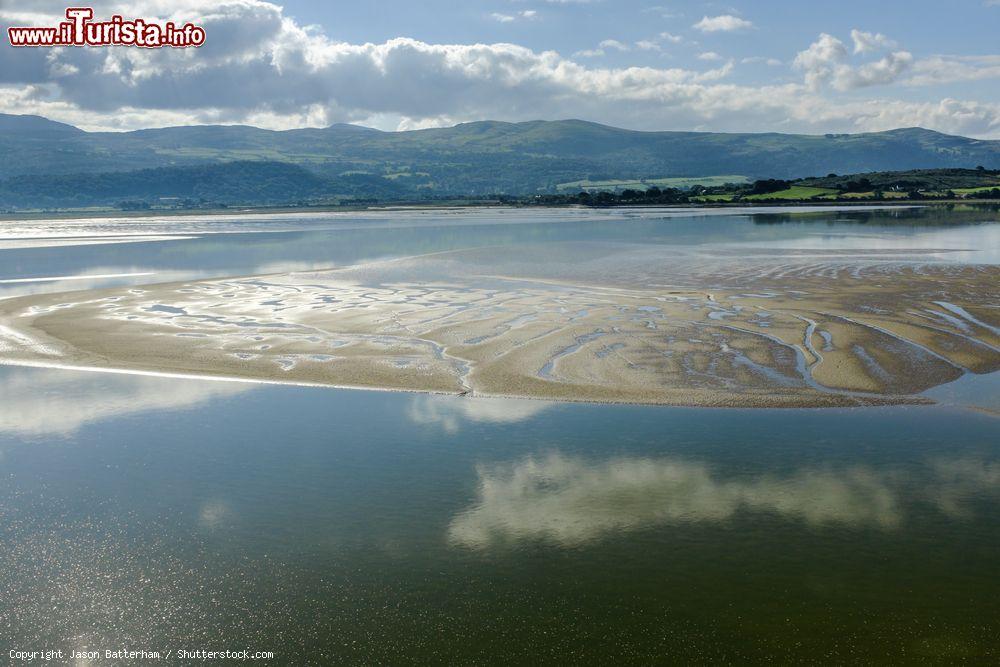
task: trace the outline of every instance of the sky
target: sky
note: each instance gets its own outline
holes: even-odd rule
[[[1000,0],[837,2],[634,0],[354,0],[269,2],[262,0],[151,0],[92,2],[97,19],[118,15],[155,20],[194,21],[207,29],[206,45],[196,49],[83,48],[15,49],[6,42],[6,26],[57,24],[67,5],[46,0],[0,0],[0,113],[38,114],[89,130],[122,130],[192,124],[247,124],[276,129],[324,126],[344,121],[389,130],[419,129],[484,119],[508,121],[577,118],[638,130],[829,133],[874,131],[915,126],[980,138],[1000,138]]]

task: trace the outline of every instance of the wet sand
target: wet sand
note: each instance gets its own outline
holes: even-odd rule
[[[165,372],[352,387],[586,401],[746,407],[832,406],[927,402],[920,392],[968,374],[1000,370],[1000,267],[931,263],[901,254],[761,252],[759,257],[704,257],[643,249],[577,246],[566,248],[477,249],[339,269],[29,296],[0,301],[0,361]]]

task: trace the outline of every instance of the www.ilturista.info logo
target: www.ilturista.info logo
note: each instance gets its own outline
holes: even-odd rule
[[[61,21],[57,27],[11,27],[7,29],[10,45],[16,47],[127,46],[150,48],[173,47],[177,48],[198,47],[205,43],[206,36],[204,28],[189,22],[179,26],[172,21],[161,24],[140,19],[126,19],[116,14],[106,21],[93,21],[93,8],[72,7],[65,10],[66,21]]]

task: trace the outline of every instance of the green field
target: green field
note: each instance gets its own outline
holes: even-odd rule
[[[1000,183],[995,185],[967,188],[954,188],[952,191],[956,194],[971,194],[975,193],[988,191],[1000,188]]]
[[[861,199],[875,199],[875,194],[873,190],[866,192],[857,192],[835,193],[831,195],[823,195],[816,198],[825,200]],[[900,191],[886,191],[882,193],[881,199],[885,200],[892,199],[904,199],[908,197],[908,193]]]
[[[706,202],[728,202],[733,201],[735,194],[713,194],[694,197],[690,198],[695,201]]]
[[[629,180],[611,180],[599,181],[581,180],[557,184],[555,188],[559,191],[574,190],[612,190],[619,191],[627,189],[644,190],[654,186],[662,188],[674,188],[683,189],[698,185],[709,187],[725,185],[729,183],[746,183],[750,180],[746,176],[738,175],[716,175],[714,176],[692,177],[670,177]]]
[[[802,186],[794,186],[785,190],[765,194],[753,195],[749,195],[741,198],[746,201],[753,201],[777,199],[792,200],[798,200],[809,199],[826,195],[836,195],[838,191],[831,188],[825,188]]]

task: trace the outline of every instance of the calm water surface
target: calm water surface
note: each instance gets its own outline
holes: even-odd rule
[[[995,662],[1000,655],[1000,418],[950,405],[839,410],[732,410],[574,404],[338,390],[0,366],[0,643],[17,649],[244,649],[275,651],[279,663],[576,662]],[[0,295],[322,266],[485,245],[577,241],[839,248],[952,250],[941,261],[1000,261],[995,211],[839,212],[665,219],[654,215],[479,212],[465,217],[391,215],[367,228],[368,219],[298,221],[283,231],[207,234],[172,241],[0,249]],[[995,377],[938,389],[941,397],[997,398]]]

